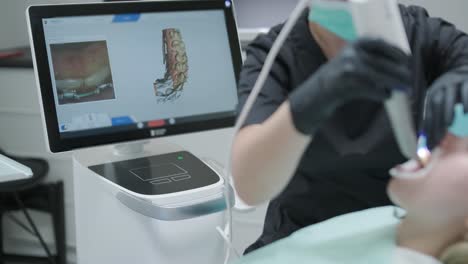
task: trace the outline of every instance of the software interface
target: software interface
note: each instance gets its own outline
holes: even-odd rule
[[[232,115],[238,105],[235,76],[224,13],[221,9],[212,11],[193,11],[70,17],[44,19],[43,23],[58,121],[61,135],[76,135],[81,131],[112,131],[121,127],[134,128],[158,127],[196,120]]]

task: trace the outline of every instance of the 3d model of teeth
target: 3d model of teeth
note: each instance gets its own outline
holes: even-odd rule
[[[154,89],[159,101],[163,102],[176,100],[181,94],[188,77],[188,62],[185,44],[179,29],[170,28],[163,30],[163,62],[166,67],[166,72],[163,79],[157,79],[154,83]]]
[[[111,72],[108,56],[106,43],[102,41],[93,43],[82,43],[60,44],[53,48],[52,56],[58,96],[60,100],[67,99],[72,99],[78,101],[83,98],[101,93],[104,89],[112,89],[113,87]]]

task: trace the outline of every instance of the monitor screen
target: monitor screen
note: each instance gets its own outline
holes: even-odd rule
[[[89,14],[76,14],[76,10],[68,15],[65,8],[58,16],[38,16],[43,30],[32,31],[33,35],[41,33],[41,37],[36,37],[35,50],[50,149],[59,151],[88,146],[161,136],[228,126],[233,124],[237,106],[237,80],[240,62],[237,34],[228,2],[211,4],[207,2],[166,2],[157,12],[149,9],[136,10],[145,6],[157,8],[158,2],[95,4],[100,8]],[[118,12],[119,5],[134,8],[136,12]],[[45,72],[49,76],[40,76]]]

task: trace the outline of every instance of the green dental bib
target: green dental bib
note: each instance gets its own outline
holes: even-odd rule
[[[237,264],[299,264],[303,263],[312,264],[331,264],[378,263],[380,264],[391,263],[393,253],[396,248],[395,240],[396,230],[399,220],[393,215],[395,207],[387,206],[349,214],[333,218],[329,220],[300,230],[288,237],[256,251],[242,258]]]

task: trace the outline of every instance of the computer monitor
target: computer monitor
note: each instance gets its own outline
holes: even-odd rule
[[[237,82],[241,65],[241,57],[239,43],[231,1],[209,1],[186,1],[128,2],[34,6],[28,8],[27,15],[29,22],[34,61],[40,94],[48,144],[50,151],[59,152],[98,145],[124,142],[232,126],[235,120],[237,104]]]

